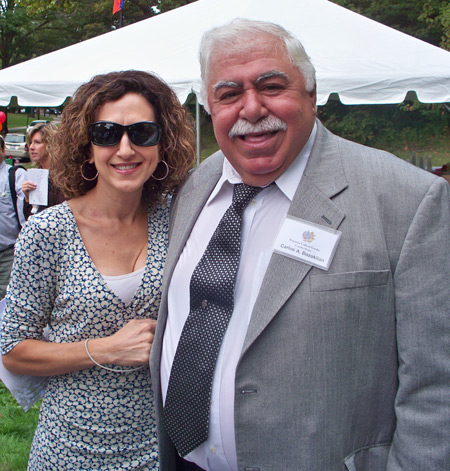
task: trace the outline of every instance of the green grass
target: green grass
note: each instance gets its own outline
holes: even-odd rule
[[[26,114],[25,114],[8,113],[7,118],[8,128],[26,127],[28,125],[27,118],[28,118]]]
[[[43,119],[51,121],[54,119],[54,116],[42,116],[39,118],[30,116],[26,114],[20,113],[12,113],[8,112],[7,119],[8,129],[17,128],[25,128],[28,124],[37,119]],[[2,471],[1,469],[0,467],[0,471]],[[23,132],[26,130],[24,129]]]
[[[421,156],[426,164],[428,157],[431,157],[432,165],[438,167],[450,163],[450,147],[448,137],[443,137],[436,139],[432,139],[428,142],[413,142],[402,147],[397,145],[392,144],[383,146],[383,149],[392,153],[403,159],[408,159],[410,162],[413,152],[416,156],[417,162]]]
[[[217,143],[214,138],[209,140],[203,139],[202,138],[202,143],[200,147],[200,157],[201,161],[202,161],[214,153],[219,149],[219,147]]]
[[[33,406],[26,414],[0,380],[0,471],[26,471],[29,452],[32,440],[38,419],[39,411],[39,403]]]

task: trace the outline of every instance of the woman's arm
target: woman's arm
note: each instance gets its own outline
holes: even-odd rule
[[[85,347],[85,341],[69,343],[53,343],[32,339],[27,339],[22,341],[6,354],[2,358],[5,368],[16,374],[28,374],[38,376],[49,376],[74,372],[87,368],[92,368],[94,364],[88,356]],[[129,322],[116,333],[108,337],[89,340],[88,346],[90,355],[98,363],[104,365],[139,366],[148,364],[150,352],[156,326],[156,321],[151,319],[136,319]]]

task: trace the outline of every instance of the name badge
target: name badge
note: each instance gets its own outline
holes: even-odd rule
[[[333,258],[342,234],[340,231],[329,228],[288,215],[283,223],[276,240],[273,252],[295,259],[324,270],[328,270]]]

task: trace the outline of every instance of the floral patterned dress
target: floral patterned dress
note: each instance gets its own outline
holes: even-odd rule
[[[36,215],[27,222],[16,245],[16,254],[2,327],[1,350],[4,355],[23,339],[40,339],[45,326],[49,324],[49,341],[62,343],[111,336],[133,318],[156,318],[159,305],[163,266],[166,252],[169,202],[165,201],[149,210],[148,225],[149,238],[147,263],[141,282],[130,303],[126,304],[113,293],[93,264],[85,248],[69,205],[65,202]],[[155,414],[149,367],[127,373],[110,372],[95,366],[78,372],[50,377],[41,407],[40,416],[30,455],[28,469],[33,471],[98,470],[158,470]]]

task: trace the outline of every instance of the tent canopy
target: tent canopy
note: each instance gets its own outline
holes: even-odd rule
[[[301,40],[317,71],[318,104],[325,104],[331,94],[338,94],[343,104],[368,104],[401,103],[409,92],[414,91],[421,102],[430,103],[450,102],[450,53],[350,11],[326,0],[247,0],[199,0],[193,3],[11,67],[0,71],[0,105],[7,106],[12,97],[17,97],[18,106],[59,106],[82,84],[96,74],[118,70],[137,69],[155,72],[171,86],[183,103],[192,91],[200,98],[200,74],[197,57],[199,43],[203,32],[214,26],[220,25],[236,17],[270,21],[281,24]]]

